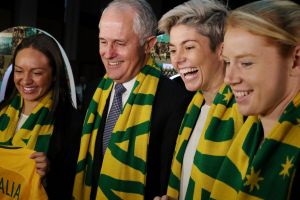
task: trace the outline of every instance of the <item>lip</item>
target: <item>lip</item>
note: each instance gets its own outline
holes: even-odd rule
[[[21,88],[23,93],[26,94],[31,94],[35,92],[36,91],[36,87],[32,86],[33,87],[26,87],[22,86]]]
[[[121,61],[109,61],[107,62],[109,66],[117,66],[121,64],[123,62]]]
[[[183,67],[185,68],[180,68],[179,67],[178,72],[184,80],[192,80],[198,77],[199,68],[197,67]]]
[[[233,90],[233,93],[235,97],[236,101],[238,104],[245,103],[246,103],[247,99],[249,99],[249,96],[250,98],[253,92],[253,90]]]

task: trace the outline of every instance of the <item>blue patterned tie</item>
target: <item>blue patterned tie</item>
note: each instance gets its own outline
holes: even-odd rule
[[[103,136],[103,156],[104,154],[106,149],[109,143],[113,129],[121,113],[122,109],[122,95],[126,90],[126,89],[122,84],[118,83],[115,86],[115,92],[111,108],[110,109],[106,122],[104,131]]]

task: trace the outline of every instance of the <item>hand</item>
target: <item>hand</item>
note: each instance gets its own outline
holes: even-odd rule
[[[37,173],[42,177],[40,178],[43,178],[49,170],[49,166],[50,164],[48,159],[47,158],[46,154],[42,152],[35,152],[30,155],[30,158],[35,160],[36,164]]]
[[[164,195],[161,197],[157,196],[152,200],[176,200],[172,198],[167,196],[168,195]]]

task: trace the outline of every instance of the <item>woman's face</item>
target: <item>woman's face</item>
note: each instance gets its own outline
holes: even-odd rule
[[[221,73],[220,77],[224,77],[223,67],[220,67],[221,60],[217,49],[214,53],[210,48],[210,43],[209,38],[202,35],[193,27],[185,25],[177,25],[172,27],[170,31],[170,42],[169,46],[170,52],[170,56],[172,64],[180,75],[184,82],[187,89],[191,91],[202,90],[209,90],[212,84],[215,79],[217,74]]]
[[[32,48],[26,48],[19,51],[16,56],[15,60],[14,73],[14,82],[18,91],[24,99],[25,102],[38,103],[44,96],[49,90],[53,82],[52,69],[49,63],[48,59],[44,54],[37,50]]]
[[[243,29],[230,27],[225,34],[223,56],[226,68],[225,82],[230,85],[236,98],[240,112],[244,115],[258,115],[262,116],[274,114],[278,110],[283,110],[290,99],[288,89],[288,68],[291,63],[289,59],[280,56],[278,47],[267,42],[267,38],[253,34]]]

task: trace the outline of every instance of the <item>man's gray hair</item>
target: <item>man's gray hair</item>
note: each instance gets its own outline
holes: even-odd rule
[[[143,45],[148,37],[153,36],[155,36],[157,32],[157,28],[158,24],[157,19],[154,13],[152,8],[148,2],[144,0],[115,0],[108,4],[108,6],[104,9],[103,13],[109,8],[113,7],[122,8],[130,7],[136,11],[136,15],[133,22],[133,29],[134,31],[139,37],[140,44]]]

